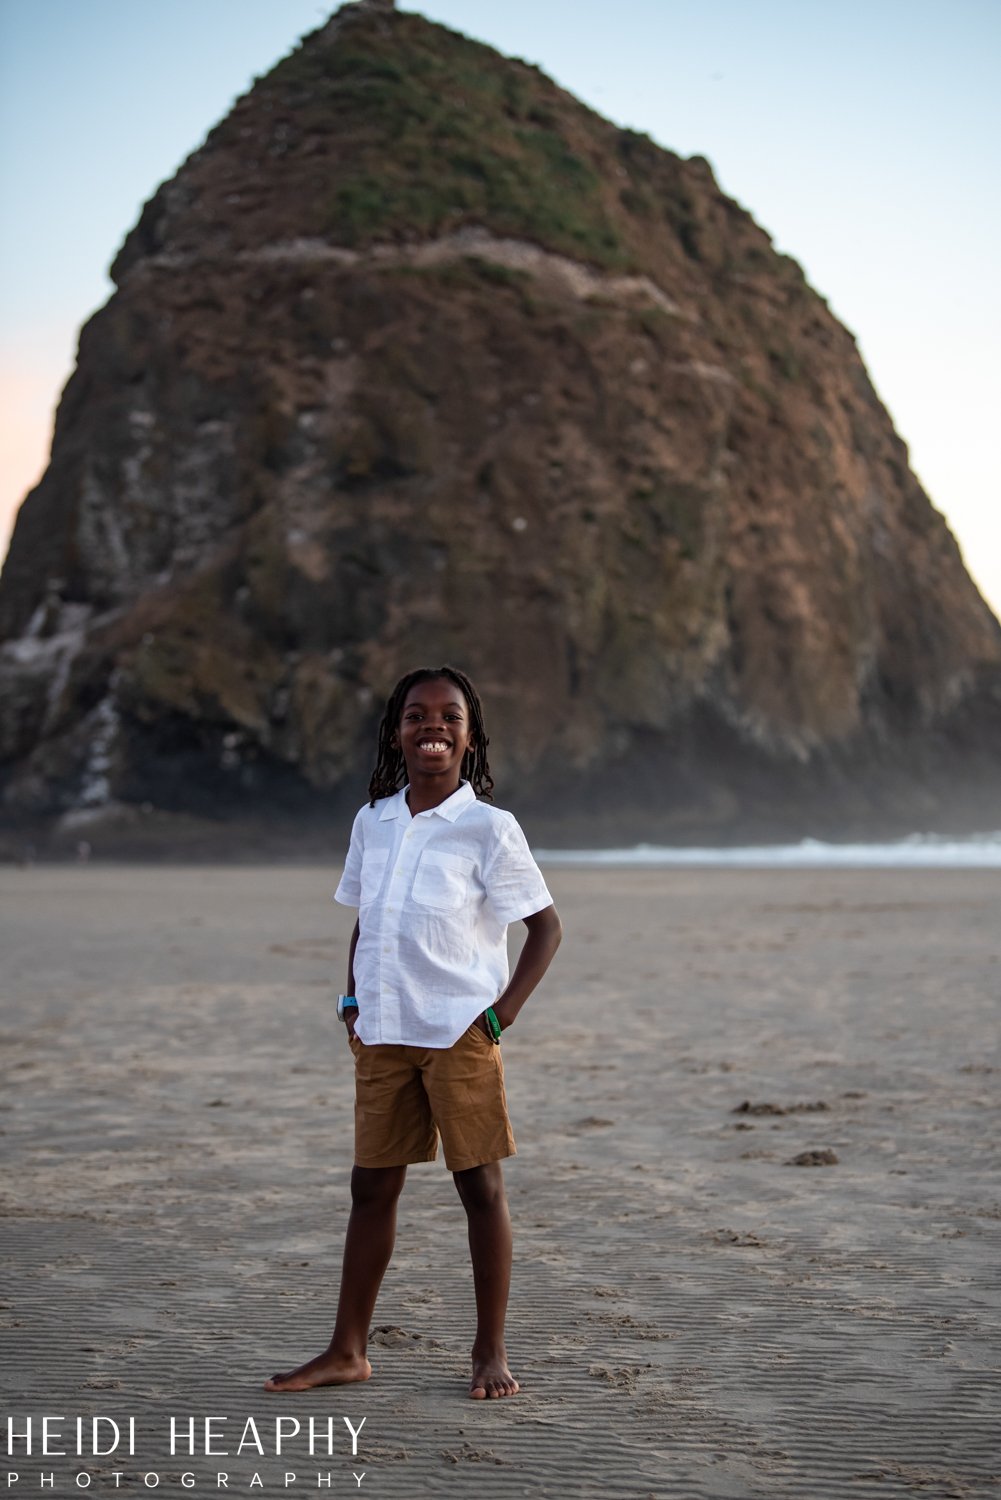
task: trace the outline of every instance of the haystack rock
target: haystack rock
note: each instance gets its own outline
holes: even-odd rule
[[[381,696],[410,665],[452,660],[475,676],[488,704],[498,791],[544,835],[596,841],[878,830],[990,821],[1001,779],[1001,630],[966,573],[955,542],[919,484],[849,334],[748,213],[720,192],[704,159],[683,159],[595,115],[532,67],[376,0],[344,7],[252,88],[147,205],[112,266],[117,292],[82,330],[77,366],[60,403],[49,470],[22,507],[0,589],[3,796],[7,820],[77,822],[117,807],[222,818],[343,816],[364,791]]]

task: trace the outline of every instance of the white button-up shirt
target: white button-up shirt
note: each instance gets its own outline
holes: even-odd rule
[[[552,905],[552,899],[515,817],[476,798],[469,783],[462,783],[457,791],[435,808],[411,816],[403,791],[360,810],[354,821],[346,864],[334,899],[359,909],[359,935],[354,958],[355,993],[360,1005],[355,1031],[364,1044],[399,1043],[434,1048],[450,1047],[485,1008],[497,999],[508,982],[507,925]]]

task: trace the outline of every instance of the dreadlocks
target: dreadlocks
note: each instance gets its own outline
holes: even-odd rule
[[[413,670],[400,679],[389,698],[379,729],[378,760],[369,785],[370,806],[374,806],[377,799],[393,795],[405,782],[405,767],[403,754],[395,740],[405,702],[411,689],[420,683],[444,678],[452,682],[463,694],[469,709],[473,742],[463,757],[460,775],[470,782],[476,795],[490,801],[494,783],[489,768],[486,753],[489,742],[484,726],[482,706],[477,691],[467,676],[458,669],[446,665],[438,668],[421,668]]]

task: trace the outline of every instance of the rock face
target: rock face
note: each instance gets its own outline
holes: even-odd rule
[[[917,482],[849,334],[747,213],[720,193],[705,160],[680,158],[597,117],[532,68],[382,2],[346,6],[254,87],[147,206],[112,267],[117,292],[82,330],[77,368],[61,400],[49,470],[23,506],[0,587],[3,798],[12,819],[127,803],[212,814],[356,806],[368,777],[380,701],[399,673],[417,663],[454,660],[482,685],[501,801],[604,840],[977,821],[978,799],[1001,788],[1001,631],[966,574],[953,538]]]

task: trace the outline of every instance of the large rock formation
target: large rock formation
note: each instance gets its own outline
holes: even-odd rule
[[[206,813],[355,806],[367,777],[380,698],[401,670],[452,658],[483,684],[503,801],[576,821],[602,839],[776,830],[990,821],[976,799],[999,787],[1001,631],[968,577],[950,532],[919,486],[850,336],[753,219],[720,192],[704,159],[684,160],[596,116],[531,67],[390,6],[373,0],[343,9],[255,85],[147,206],[112,267],[117,292],[86,326],[58,415],[49,471],[22,508],[0,590],[3,791],[9,818],[124,804]]]

